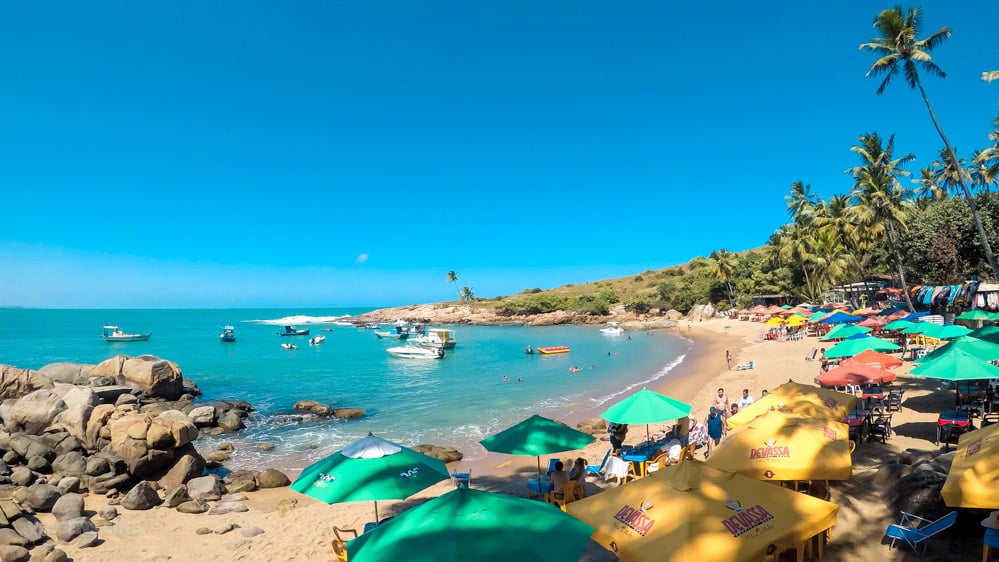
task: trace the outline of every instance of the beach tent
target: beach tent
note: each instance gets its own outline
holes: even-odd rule
[[[832,359],[832,358],[851,357],[867,350],[884,351],[894,351],[899,349],[899,346],[886,340],[864,334],[860,334],[850,337],[836,344],[826,351],[826,357]]]
[[[893,381],[897,378],[895,373],[882,367],[873,367],[863,363],[850,363],[842,364],[814,378],[815,383],[825,387],[845,386],[849,384],[860,386],[873,384],[878,385]]]
[[[803,417],[774,410],[767,412],[735,430],[730,432],[724,441],[714,449],[706,463],[718,469],[730,471],[759,480],[845,480],[850,478],[852,471],[848,426],[842,422],[828,419]]]
[[[945,504],[951,507],[986,509],[999,509],[999,423],[981,429],[969,432],[961,436],[946,480],[941,491]]]
[[[904,361],[891,355],[871,350],[867,350],[847,359],[842,360],[840,365],[864,364],[869,366],[885,368],[886,369],[901,366]]]
[[[713,468],[698,460],[689,460],[660,470],[647,477],[568,504],[569,514],[595,527],[593,540],[614,553],[622,562],[760,562],[772,544],[779,549],[796,548],[800,555],[811,538],[822,534],[834,525],[839,506],[813,497],[732,473]]]
[[[864,327],[854,324],[842,323],[837,325],[826,334],[818,339],[821,341],[827,341],[837,339],[845,339],[858,334],[862,334],[870,332],[871,328]]]
[[[527,562],[576,562],[580,559],[594,529],[591,525],[570,516],[547,503],[501,494],[466,488],[458,488],[404,512],[347,543],[347,555],[351,562],[375,562],[394,561],[419,562],[505,562],[511,560]]]
[[[778,410],[803,416],[842,421],[849,410],[854,408],[857,398],[846,393],[788,381],[737,413],[726,418],[726,424],[730,430],[736,429],[772,409]]]
[[[550,454],[567,451],[581,449],[596,439],[592,436],[556,421],[538,415],[534,415],[498,433],[481,440],[480,443],[489,451],[524,456],[537,456],[539,483],[541,476],[540,455]]]
[[[669,421],[687,417],[691,411],[691,405],[647,389],[642,389],[616,403],[602,413],[600,417],[609,421],[621,424],[645,424],[647,428],[647,437],[651,440],[648,434],[648,424]]]
[[[864,317],[850,314],[840,311],[838,311],[825,318],[818,322],[821,324],[830,324],[859,322],[865,319]]]
[[[378,521],[377,500],[402,500],[438,482],[451,478],[445,464],[441,461],[400,445],[369,434],[306,468],[291,486],[292,490],[317,499],[329,504],[362,501],[374,501],[375,521]]]

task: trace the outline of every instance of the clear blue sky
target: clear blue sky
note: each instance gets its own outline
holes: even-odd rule
[[[451,269],[480,297],[622,276],[681,263],[720,248],[737,251],[760,246],[786,218],[784,197],[793,181],[805,181],[822,197],[849,191],[850,180],[842,171],[856,163],[849,149],[863,132],[896,133],[897,150],[917,154],[915,170],[934,159],[940,144],[918,95],[900,80],[879,98],[876,79],[864,78],[874,56],[857,48],[876,34],[872,19],[891,2],[623,2],[570,0],[542,2],[361,2],[7,3],[0,7],[0,210],[0,305],[67,307],[299,306],[392,305],[456,298],[444,275]],[[962,156],[984,146],[999,108],[999,85],[981,82],[980,72],[999,68],[999,1],[923,2],[925,34],[948,24],[954,35],[933,54],[950,76],[924,80],[943,126]]]

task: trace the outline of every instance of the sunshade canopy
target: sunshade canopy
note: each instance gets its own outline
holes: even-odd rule
[[[689,415],[692,407],[686,403],[647,389],[643,389],[636,392],[613,405],[600,415],[603,419],[622,424],[648,424],[678,419]]]
[[[593,436],[556,421],[535,415],[479,442],[489,451],[526,456],[535,456],[579,449],[596,440]]]
[[[399,515],[347,543],[347,553],[351,562],[381,562],[395,560],[411,562],[507,561],[530,562],[578,562],[594,529],[591,525],[570,516],[547,503],[467,488],[458,488]]]
[[[727,417],[726,424],[730,430],[736,429],[772,409],[809,417],[813,417],[838,421],[843,420],[847,412],[853,408],[857,400],[855,396],[844,393],[789,381],[735,414]]]
[[[995,343],[999,344],[999,326],[985,326],[975,330],[968,335],[991,343]]]
[[[964,434],[960,438],[950,470],[941,492],[946,505],[953,507],[987,509],[999,509],[999,423]]]
[[[858,322],[864,320],[864,317],[850,314],[841,311],[837,311],[828,317],[818,322],[821,324],[831,324],[847,322]]]
[[[974,321],[985,320],[990,320],[996,317],[991,313],[981,309],[974,309],[965,312],[957,316],[956,319],[961,320],[970,320]]]
[[[904,361],[891,355],[871,350],[867,350],[849,358],[843,360],[839,365],[862,364],[875,367],[890,368],[901,366]]]
[[[955,350],[924,363],[910,371],[911,375],[920,377],[940,379],[952,381],[961,381],[999,378],[999,368],[978,357],[959,350]]]
[[[971,331],[968,327],[952,324],[942,325],[930,324],[930,328],[922,333],[924,336],[938,339],[952,339],[969,334]]]
[[[899,349],[899,346],[886,340],[864,334],[858,334],[836,344],[826,351],[826,357],[830,358],[851,357],[867,350],[884,351],[894,351]]]
[[[910,327],[915,325],[915,323],[905,320],[900,319],[892,321],[885,325],[884,329],[893,331],[898,330],[902,330]]]
[[[843,480],[851,478],[852,466],[847,425],[841,422],[823,418],[809,418],[777,411],[769,411],[731,432],[723,443],[715,448],[706,462],[711,466],[760,480]]]
[[[377,437],[368,436],[305,468],[290,489],[329,503],[380,500],[404,499],[438,482],[451,477],[443,462],[413,450]],[[345,456],[345,452],[354,456]]]
[[[874,384],[878,385],[893,381],[897,378],[894,372],[881,367],[875,367],[862,363],[851,362],[847,364],[842,364],[819,375],[814,379],[817,384],[827,387],[853,385],[865,385]]]
[[[924,356],[916,360],[917,363],[925,364],[955,352],[961,352],[978,358],[984,361],[990,361],[999,359],[999,344],[994,343],[974,337],[969,334],[955,339]]]
[[[820,341],[826,341],[836,339],[845,339],[858,334],[864,334],[870,332],[871,328],[861,326],[854,324],[841,323],[843,324],[838,324],[825,335],[820,338]]]
[[[736,562],[761,560],[770,544],[783,548],[798,546],[835,524],[838,506],[810,496],[713,468],[696,459],[664,468],[647,477],[568,504],[567,509],[570,514],[596,527],[592,538],[626,562]]]

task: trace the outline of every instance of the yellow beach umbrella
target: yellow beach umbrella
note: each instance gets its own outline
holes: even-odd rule
[[[941,492],[946,505],[953,507],[988,509],[999,509],[999,423],[967,433],[960,438],[952,464]]]
[[[784,321],[783,319],[775,316],[767,320],[764,324],[765,326],[769,326],[771,327],[781,325]]]
[[[623,562],[733,562],[762,560],[770,546],[803,549],[806,541],[835,525],[838,505],[786,489],[713,468],[696,459],[663,468],[647,477],[568,504],[568,513],[596,528],[592,539],[614,553]]]
[[[852,471],[848,426],[843,422],[774,411],[768,411],[729,434],[725,441],[713,451],[706,462],[711,466],[760,480],[845,480],[850,478]]]
[[[727,426],[731,431],[741,426],[772,409],[805,416],[841,421],[856,403],[856,397],[845,393],[789,381],[771,392],[765,397],[760,399],[726,419]]]
[[[807,319],[801,316],[796,314],[788,318],[785,322],[786,325],[793,327],[801,326],[807,323]]]

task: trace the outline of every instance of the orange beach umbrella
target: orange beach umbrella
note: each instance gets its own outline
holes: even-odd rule
[[[723,470],[730,471],[759,480],[844,480],[850,478],[852,471],[848,427],[844,423],[828,419],[806,417],[775,411],[769,411],[730,433],[724,442],[716,448],[706,462],[711,466]]]
[[[863,363],[851,363],[840,365],[814,378],[815,383],[825,387],[855,385],[881,384],[896,380],[896,374],[888,369],[877,367],[873,367]]]
[[[839,505],[711,467],[698,460],[687,460],[682,463],[664,468],[647,477],[568,504],[569,514],[595,527],[592,539],[615,554],[622,562],[737,562],[762,560],[769,546],[804,549],[805,541],[834,526]]]
[[[863,365],[885,368],[891,368],[901,366],[904,361],[891,355],[871,350],[866,350],[852,357],[844,359],[839,365],[865,364]]]

